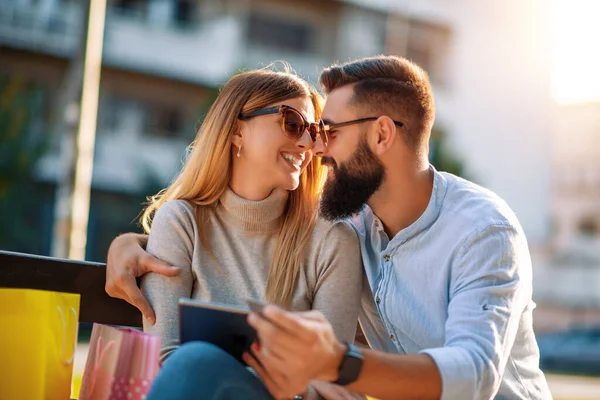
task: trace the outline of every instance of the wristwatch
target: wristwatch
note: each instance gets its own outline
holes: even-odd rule
[[[332,383],[344,386],[357,380],[361,371],[363,363],[363,357],[358,346],[348,342],[343,342],[347,347],[346,353],[344,355],[341,363],[338,369],[338,379]]]

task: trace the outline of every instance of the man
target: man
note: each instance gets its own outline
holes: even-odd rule
[[[327,148],[319,141],[313,150],[331,170],[321,203],[321,215],[330,219],[347,218],[359,236],[364,266],[368,283],[363,298],[360,324],[372,349],[359,349],[336,339],[328,322],[318,313],[287,313],[273,306],[266,307],[262,316],[251,314],[248,321],[258,330],[260,346],[248,360],[275,398],[289,398],[303,391],[311,381],[326,398],[350,398],[352,390],[382,399],[400,398],[405,399],[544,399],[551,398],[544,376],[539,367],[539,354],[532,327],[532,274],[530,257],[525,236],[513,212],[498,196],[472,183],[449,174],[437,172],[428,162],[428,143],[434,119],[433,97],[426,72],[400,56],[378,56],[328,68],[321,75],[320,82],[328,96],[323,115],[329,139]],[[133,278],[146,271],[173,272],[142,252],[139,245],[125,242],[140,240],[130,236],[114,246],[126,246],[120,253],[132,252],[130,266],[121,269],[109,259],[107,291],[113,295],[127,299],[149,316],[151,309],[135,288]]]

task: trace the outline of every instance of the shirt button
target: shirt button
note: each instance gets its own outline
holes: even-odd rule
[[[376,299],[376,303],[379,304],[380,304],[381,300],[380,297],[377,297]]]
[[[379,221],[378,220],[374,220],[374,225],[377,227],[379,227]]]
[[[384,261],[388,262],[390,260],[390,256],[386,254],[386,255],[383,256]]]
[[[393,341],[395,341],[395,338],[393,334],[390,335],[390,340]]]

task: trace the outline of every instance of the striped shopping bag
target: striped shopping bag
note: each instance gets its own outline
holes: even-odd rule
[[[91,337],[88,356],[81,384],[79,400],[117,400],[121,399],[142,400],[148,394],[151,384],[158,372],[159,366],[160,337],[143,333],[144,332],[126,328],[117,328],[100,324],[94,324]]]

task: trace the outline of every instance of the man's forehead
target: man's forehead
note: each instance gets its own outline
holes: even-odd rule
[[[347,85],[334,89],[328,94],[322,115],[324,120],[333,120],[337,119],[339,115],[350,112],[348,105],[354,93],[353,85]]]

